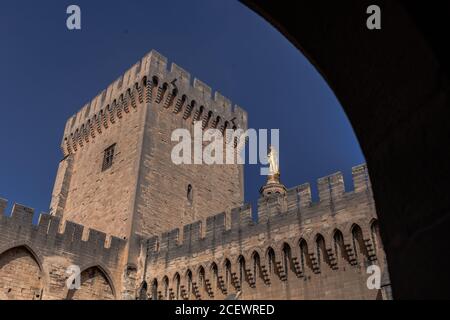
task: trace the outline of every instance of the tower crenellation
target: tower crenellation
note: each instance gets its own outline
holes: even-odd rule
[[[175,114],[185,114],[185,120],[192,117],[196,110],[203,109],[201,120],[208,119],[210,127],[216,118],[220,116],[220,122],[213,125],[219,128],[227,121],[230,129],[235,128],[247,129],[247,113],[237,105],[233,105],[230,100],[217,91],[213,95],[211,87],[195,77],[192,83],[190,74],[173,62],[169,71],[167,67],[167,59],[157,52],[153,50],[89,102],[66,122],[61,147],[65,155],[76,151],[91,139],[94,139],[96,134],[100,134],[116,121],[127,114],[129,110],[136,107],[138,103],[149,103],[153,101],[164,106]]]

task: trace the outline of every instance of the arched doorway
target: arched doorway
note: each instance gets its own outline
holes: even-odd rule
[[[448,251],[450,241],[446,235],[450,227],[450,202],[447,185],[450,178],[450,155],[446,147],[450,134],[449,117],[450,72],[449,49],[441,35],[450,17],[450,8],[447,3],[436,3],[431,6],[424,6],[401,0],[377,1],[382,11],[382,29],[374,31],[366,29],[367,9],[373,2],[365,0],[335,1],[298,1],[287,3],[273,1],[241,0],[246,5],[261,15],[289,39],[312,63],[328,82],[344,109],[353,127],[367,161],[379,217],[380,231],[388,262],[394,298],[450,298],[450,274],[446,271],[450,266],[450,256],[441,253]],[[413,286],[410,279],[415,279]]]

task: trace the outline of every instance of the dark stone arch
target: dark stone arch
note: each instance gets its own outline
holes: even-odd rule
[[[169,289],[170,284],[168,276],[164,276],[162,279],[162,287],[163,285],[162,292],[162,298],[165,300],[170,300],[170,293]]]
[[[187,299],[191,299],[191,298],[195,297],[194,286],[194,280],[192,271],[190,269],[187,269],[186,273],[185,271],[185,279],[186,293]]]
[[[255,282],[259,280],[260,278],[263,282],[264,281],[263,272],[262,274],[261,265],[261,255],[258,250],[254,250],[251,254],[251,265],[252,263],[251,269],[253,276]]]
[[[265,257],[265,261],[267,269],[269,273],[269,275],[277,275],[276,258],[277,258],[276,255],[275,251],[272,246],[269,246],[266,251]]]
[[[291,272],[295,274],[296,273],[294,263],[292,257],[292,250],[291,246],[288,242],[284,242],[281,249],[282,255],[282,260],[283,270],[285,274],[286,280]]]
[[[222,270],[223,279],[223,283],[225,290],[227,290],[231,289],[233,282],[233,277],[232,275],[233,271],[233,267],[230,259],[229,258],[225,258],[223,261],[222,265],[223,271]]]
[[[144,280],[141,284],[138,293],[138,300],[148,300],[147,291],[148,293],[148,285],[146,281]]]
[[[204,267],[202,266],[204,265],[199,265],[197,269],[197,278],[196,276],[197,284],[198,288],[202,290],[206,290],[206,281],[205,283],[206,277],[206,272]]]
[[[333,232],[332,234],[333,240],[333,250],[335,255],[336,263],[339,264],[345,261],[345,262],[349,263],[349,259],[347,251],[345,247],[344,238],[343,234],[340,229],[336,228]]]
[[[377,252],[379,248],[382,248],[382,243],[379,230],[379,224],[377,219],[372,219],[369,225],[371,238],[372,242],[375,252]]]
[[[176,272],[173,278],[173,282],[174,286],[173,291],[174,289],[174,299],[176,300],[180,300],[181,298],[181,277],[179,273],[177,272]]]
[[[450,155],[444,146],[448,144],[450,129],[447,122],[450,117],[449,101],[450,91],[450,50],[442,36],[442,31],[448,29],[446,24],[450,19],[450,6],[446,1],[429,5],[403,0],[381,0],[376,3],[382,8],[382,30],[370,31],[365,27],[366,8],[374,2],[367,0],[331,1],[322,0],[289,2],[289,6],[282,2],[257,0],[240,0],[261,15],[291,41],[313,64],[326,80],[341,103],[354,129],[368,164],[380,225],[380,231],[388,262],[394,297],[401,298],[450,298],[450,273],[446,271],[450,266],[450,256],[441,254],[448,251],[450,239],[446,236],[450,227],[450,199],[447,194],[447,186],[450,179]],[[411,288],[410,279],[415,279],[415,285]]]
[[[307,241],[303,238],[300,238],[298,242],[299,257],[301,268],[303,275],[309,270],[306,269],[313,270],[312,262],[310,257],[310,253]]]
[[[242,284],[245,282],[249,283],[248,282],[247,270],[246,261],[245,257],[242,254],[238,256],[237,261],[237,268],[239,284],[242,288]]]
[[[153,279],[151,287],[151,300],[157,300],[159,299],[158,292],[158,282],[156,278],[154,279]]]
[[[367,248],[366,248],[361,227],[358,224],[354,223],[351,228],[351,233],[352,245],[355,257],[358,262],[367,262],[368,256]]]
[[[209,269],[209,277],[211,285],[212,294],[214,295],[217,293],[221,292],[222,290],[221,286],[219,282],[219,269],[217,263],[214,261],[210,264]]]
[[[317,260],[317,262],[319,269],[324,269],[321,267],[323,267],[325,263],[329,265],[330,263],[325,243],[325,239],[323,235],[319,233],[315,236],[315,253]]]

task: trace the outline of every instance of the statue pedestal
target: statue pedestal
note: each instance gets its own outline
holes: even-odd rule
[[[285,195],[287,191],[287,189],[280,181],[280,175],[278,172],[277,174],[269,175],[267,181],[266,185],[262,186],[260,190],[261,195],[264,197],[276,195]]]

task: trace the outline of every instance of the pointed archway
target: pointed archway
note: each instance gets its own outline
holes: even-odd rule
[[[43,274],[40,262],[33,250],[23,244],[22,246],[13,247],[0,254],[0,300],[38,300],[42,299],[43,289]]]

